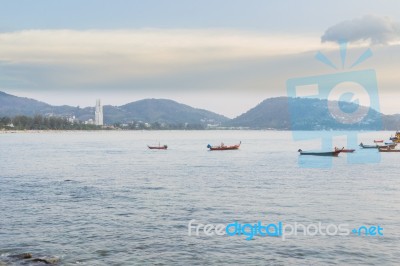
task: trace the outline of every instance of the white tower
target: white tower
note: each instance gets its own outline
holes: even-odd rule
[[[97,101],[96,99],[95,116],[95,125],[102,126],[103,124],[103,108],[101,104],[100,99],[98,99]]]

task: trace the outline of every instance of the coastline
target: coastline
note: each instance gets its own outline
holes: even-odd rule
[[[394,130],[311,130],[313,129],[307,130],[301,130],[279,129],[253,129],[249,128],[245,129],[237,128],[230,128],[228,129],[172,129],[156,130],[158,129],[148,130],[118,129],[110,129],[82,130],[78,130],[74,129],[68,130],[63,129],[57,130],[12,130],[0,129],[0,134],[24,133],[30,133],[65,132],[117,132],[115,131],[122,132],[126,132],[130,131],[135,132],[152,132],[175,131],[276,131],[289,132],[287,131],[294,132],[328,132],[332,131],[347,132],[391,132]]]
[[[111,131],[109,130],[5,130],[1,129],[0,132],[0,134],[6,134],[25,133],[57,133],[74,132],[87,132],[106,131]]]

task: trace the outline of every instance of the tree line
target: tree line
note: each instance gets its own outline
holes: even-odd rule
[[[45,117],[41,115],[36,115],[32,117],[22,115],[11,118],[9,117],[0,117],[0,129],[26,130],[92,130],[101,129],[101,127],[95,125],[85,124],[81,122],[72,122],[65,118],[61,117]]]
[[[201,124],[178,123],[176,124],[169,124],[157,122],[150,123],[140,122],[132,122],[128,124],[114,123],[114,127],[119,129],[134,130],[202,130],[206,129],[206,126]]]
[[[102,129],[102,127],[77,121],[72,122],[65,118],[52,116],[48,117],[40,115],[36,115],[32,117],[21,115],[13,117],[0,117],[0,129],[15,130],[97,130]],[[198,124],[168,124],[156,122],[152,123],[136,122],[126,124],[116,123],[113,125],[115,129],[140,130],[202,130],[206,128],[204,125]]]

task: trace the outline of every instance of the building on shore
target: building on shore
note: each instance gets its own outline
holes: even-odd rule
[[[84,124],[89,125],[93,125],[94,123],[93,119],[90,118],[90,119],[84,122]]]
[[[103,126],[103,108],[101,104],[100,99],[98,99],[97,101],[96,99],[95,116],[95,125],[99,126]]]

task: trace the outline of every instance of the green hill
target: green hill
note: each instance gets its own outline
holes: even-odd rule
[[[398,116],[386,116],[372,109],[347,102],[339,102],[340,109],[345,112],[350,113],[358,108],[364,109],[367,114],[363,120],[357,123],[344,124],[339,122],[333,118],[328,109],[327,100],[308,98],[297,98],[279,97],[267,99],[245,113],[227,122],[227,126],[238,126],[256,129],[265,129],[296,130],[364,130],[398,129],[395,122],[397,118],[398,121]]]
[[[104,120],[106,124],[139,122],[148,123],[156,123],[172,125],[179,125],[188,124],[204,126],[208,124],[221,125],[228,127],[243,127],[255,129],[302,130],[394,130],[400,129],[400,115],[384,115],[376,111],[353,103],[345,102],[337,103],[344,112],[350,113],[358,108],[366,110],[368,116],[359,123],[345,124],[338,123],[329,112],[326,100],[306,98],[298,98],[278,97],[265,100],[245,113],[233,119],[229,119],[221,115],[206,110],[194,108],[168,99],[146,99],[133,102],[120,106],[114,106],[108,105],[104,106]],[[95,107],[82,108],[67,106],[54,106],[28,98],[19,97],[0,92],[0,117],[4,116],[13,117],[19,115],[33,116],[39,114],[45,116],[54,116],[69,117],[73,116],[82,121],[94,118]]]
[[[161,99],[146,99],[119,106],[113,106],[107,105],[103,107],[104,117],[105,124],[124,123],[128,123],[134,121],[141,121],[149,123],[156,122],[170,124],[200,124],[205,125],[209,123],[214,124],[219,124],[228,121],[229,119],[221,115],[208,111],[191,107],[171,100]],[[90,107],[82,108],[67,106],[53,106],[42,102],[27,98],[14,96],[0,91],[0,116],[6,116],[13,117],[18,115],[35,116],[33,115],[56,116],[62,116],[66,117],[74,116],[80,120],[85,121],[94,117],[95,107]]]

